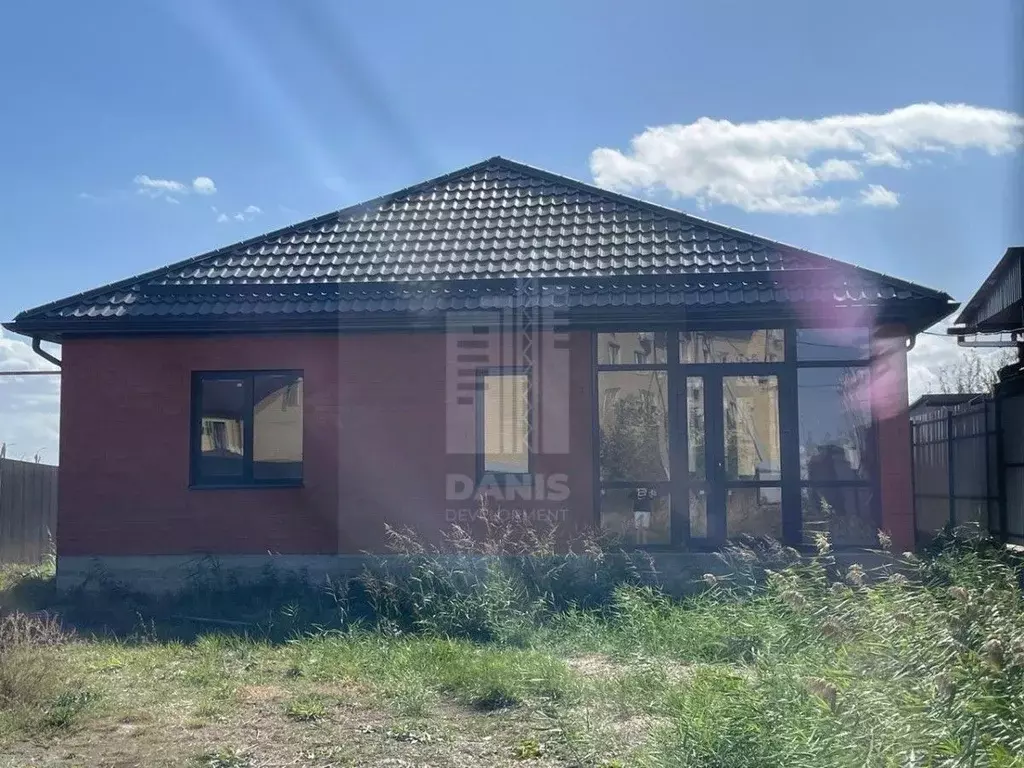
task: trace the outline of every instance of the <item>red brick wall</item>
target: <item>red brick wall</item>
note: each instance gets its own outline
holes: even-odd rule
[[[882,527],[892,538],[894,552],[912,551],[915,543],[914,504],[912,478],[912,464],[908,393],[906,341],[905,329],[897,327],[883,327],[878,330],[873,341],[872,390],[873,407],[878,429],[879,480]]]
[[[59,555],[319,553],[385,551],[384,523],[437,532],[453,517],[448,510],[474,506],[446,499],[445,474],[453,472],[475,476],[475,457],[446,451],[446,338],[444,334],[394,334],[105,339],[72,340],[63,345],[60,494],[57,542]],[[189,490],[190,381],[193,370],[298,369],[304,370],[304,486],[300,488]],[[563,528],[585,527],[593,523],[590,335],[571,333],[568,373],[569,453],[540,453],[535,463],[536,473],[566,473],[571,497],[561,504],[515,502],[517,508],[565,509]]]

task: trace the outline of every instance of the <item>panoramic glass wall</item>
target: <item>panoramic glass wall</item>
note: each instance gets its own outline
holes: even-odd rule
[[[627,331],[596,334],[596,408],[601,526],[633,545],[716,545],[742,534],[769,536],[795,544],[813,544],[815,532],[828,533],[837,546],[873,544],[878,524],[873,493],[874,434],[870,406],[869,335],[867,329],[837,331],[766,329],[734,331]]]

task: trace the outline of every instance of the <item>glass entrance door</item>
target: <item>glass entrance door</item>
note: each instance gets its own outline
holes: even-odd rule
[[[677,413],[681,415],[678,433],[682,439],[685,468],[680,481],[684,487],[678,495],[685,501],[690,539],[696,544],[715,546],[742,534],[783,538],[779,376],[772,374],[731,374],[727,367],[701,365],[699,374],[691,375],[684,369],[684,384],[678,394]]]

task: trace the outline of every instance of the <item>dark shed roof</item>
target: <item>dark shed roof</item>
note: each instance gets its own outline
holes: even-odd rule
[[[924,408],[952,408],[966,404],[986,397],[985,393],[963,393],[957,394],[935,393],[927,393],[917,398],[909,407],[909,412],[913,415],[915,411]]]
[[[9,329],[55,341],[66,334],[422,326],[451,311],[497,308],[521,301],[564,308],[571,316],[593,321],[645,317],[667,319],[682,309],[719,317],[778,317],[797,306],[872,308],[880,317],[908,323],[914,331],[928,326],[956,308],[949,295],[501,158],[497,157],[394,193],[18,314]]]
[[[1023,245],[1008,249],[981,286],[964,307],[956,321],[956,325],[965,327],[969,330],[985,333],[999,333],[1024,329],[1024,249]]]

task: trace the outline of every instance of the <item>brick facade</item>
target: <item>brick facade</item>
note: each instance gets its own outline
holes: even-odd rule
[[[300,553],[305,554],[360,553],[385,549],[385,523],[435,532],[474,502],[446,499],[446,474],[475,475],[475,457],[446,451],[446,339],[443,333],[68,340],[63,347],[60,507],[57,540],[59,555]],[[190,380],[193,370],[294,369],[305,371],[304,480],[302,488],[189,489]],[[567,474],[571,489],[569,499],[557,506],[568,529],[593,523],[590,335],[573,333],[569,345],[569,420],[571,452],[538,455],[536,472]]]
[[[451,451],[452,431],[471,430],[472,408],[452,423],[452,383],[446,379],[452,339],[441,332],[400,334],[165,337],[66,340],[63,347],[58,545],[59,556],[283,554],[328,555],[386,551],[385,523],[434,535],[453,521],[466,523],[475,502],[449,499],[445,480],[451,474],[476,477],[475,455]],[[304,486],[297,488],[189,489],[190,384],[193,370],[300,369],[304,372]],[[595,524],[592,338],[588,331],[567,334],[568,358],[540,357],[541,380],[569,383],[544,394],[537,417],[542,425],[533,472],[566,475],[570,492],[566,501],[514,501],[504,506],[556,519],[566,532]],[[885,384],[875,405],[878,426],[882,522],[900,550],[912,548],[914,534],[903,336],[896,336],[886,347],[891,353],[874,377]],[[567,424],[564,435],[542,428],[549,421]]]

